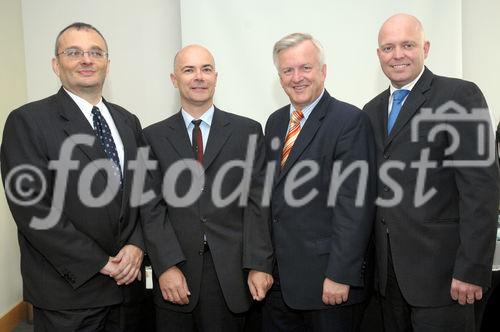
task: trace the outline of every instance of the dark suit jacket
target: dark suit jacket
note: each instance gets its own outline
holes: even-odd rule
[[[268,210],[261,207],[265,165],[265,151],[261,126],[256,121],[222,111],[216,108],[214,114],[203,160],[204,176],[205,182],[203,188],[194,188],[200,195],[192,205],[178,207],[170,202],[163,202],[167,207],[167,216],[164,223],[149,222],[155,218],[145,217],[143,226],[147,249],[153,263],[153,268],[157,277],[173,265],[177,265],[185,275],[191,293],[189,305],[183,306],[175,305],[163,300],[159,287],[155,284],[155,300],[158,305],[172,310],[186,312],[191,311],[198,301],[203,259],[203,233],[206,235],[224,297],[230,310],[236,313],[246,311],[251,303],[246,278],[246,270],[253,269],[270,273],[272,269],[272,246],[270,237]],[[194,160],[194,154],[182,116],[180,112],[145,129],[144,134],[151,147],[152,159],[159,161],[159,173],[155,174],[157,184],[161,183],[163,177],[173,164],[184,166],[183,160]],[[257,143],[246,207],[238,204],[239,199],[221,207],[216,206],[212,198],[213,182],[218,172],[230,161],[241,161],[245,159],[250,135],[257,135]],[[226,175],[222,183],[222,198],[225,198],[237,188],[243,177],[243,169],[233,167]],[[175,178],[169,177],[169,185],[175,185],[175,190],[178,196],[184,196],[191,187],[193,180],[190,172],[184,171]]]
[[[92,128],[78,107],[62,88],[57,94],[42,100],[27,104],[10,113],[5,125],[1,151],[1,168],[3,180],[15,166],[28,164],[40,169],[48,188],[38,203],[31,206],[20,206],[7,197],[10,209],[17,225],[21,257],[24,298],[37,307],[54,310],[88,308],[116,304],[123,300],[122,287],[117,286],[115,280],[98,272],[107,262],[109,256],[114,256],[126,244],[133,244],[144,248],[137,209],[127,207],[132,173],[125,170],[122,194],[103,207],[92,208],[84,205],[78,196],[78,183],[82,170],[93,160],[107,158],[97,138],[92,146],[77,145],[72,152],[72,159],[79,162],[79,168],[69,172],[61,218],[55,226],[46,230],[35,230],[29,226],[32,217],[46,218],[51,208],[56,176],[56,172],[48,169],[49,161],[59,159],[60,148],[68,137],[75,134],[95,135]],[[112,116],[124,145],[126,160],[135,159],[137,143],[142,138],[140,123],[136,117],[119,106],[104,101]],[[94,196],[100,195],[107,183],[105,171],[98,171],[92,181],[91,189]],[[22,181],[24,192],[32,190],[31,198],[37,196],[41,190],[40,181]],[[20,178],[18,173],[12,177],[12,184]]]
[[[444,167],[443,162],[447,160],[478,160],[477,122],[453,121],[453,114],[446,120],[421,122],[418,128],[418,142],[411,142],[411,121],[426,108],[435,109],[451,100],[462,106],[469,112],[474,108],[487,108],[486,102],[479,88],[471,82],[433,75],[427,68],[406,99],[391,134],[387,138],[386,127],[388,110],[389,90],[383,92],[368,103],[364,109],[369,116],[375,133],[379,166],[388,161],[400,161],[405,166],[403,170],[393,170],[388,173],[402,189],[403,197],[402,202],[393,207],[378,207],[375,229],[376,251],[380,291],[385,294],[387,274],[387,229],[389,234],[394,268],[402,294],[412,306],[443,306],[451,303],[450,288],[452,278],[483,286],[489,286],[494,248],[496,224],[496,213],[499,191],[498,166],[494,163],[488,167]],[[427,170],[425,189],[436,188],[437,194],[424,204],[417,207],[414,203],[417,174],[417,169],[409,167],[411,162],[420,160],[423,149],[428,149],[430,161],[436,161],[436,166]],[[444,150],[452,143],[450,133],[443,131],[438,133],[432,143],[427,138],[430,130],[440,123],[450,123],[458,132],[461,139],[458,149],[449,156]],[[394,197],[393,187],[379,180],[378,189],[380,197],[386,199]]]
[[[322,301],[323,282],[326,277],[340,283],[351,285],[347,304],[357,303],[363,300],[366,291],[364,287],[365,256],[373,222],[374,168],[375,158],[372,133],[368,119],[365,114],[355,107],[335,99],[325,91],[321,99],[309,116],[294,145],[283,169],[279,171],[279,160],[289,121],[289,106],[285,106],[272,114],[268,119],[265,132],[267,148],[269,152],[268,160],[274,162],[276,173],[271,201],[273,237],[282,293],[285,303],[295,309],[310,310],[328,308]],[[327,205],[333,173],[334,162],[342,162],[342,170],[357,161],[363,162],[366,166],[369,175],[367,183],[360,184],[367,189],[363,198],[365,203],[360,207],[355,207],[355,200],[358,189],[359,172],[357,171],[348,176],[340,187],[334,207]],[[313,190],[315,197],[301,207],[292,207],[285,200],[288,183],[293,177],[299,178],[304,176],[306,169],[299,170],[297,174],[292,174],[300,168],[300,162],[311,161],[319,166],[319,170],[307,181],[292,191],[295,198],[302,198]],[[272,140],[279,137],[280,144],[278,149],[272,150]]]

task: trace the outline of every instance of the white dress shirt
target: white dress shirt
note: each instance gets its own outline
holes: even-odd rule
[[[74,94],[66,89],[64,89],[77,105],[83,114],[90,124],[91,128],[95,129],[94,127],[92,110],[93,106],[98,107],[102,115],[106,121],[110,129],[116,148],[119,160],[122,173],[123,175],[124,167],[124,146],[118,131],[111,115],[105,104],[103,102],[101,97],[100,101],[95,105],[91,104],[82,98]]]

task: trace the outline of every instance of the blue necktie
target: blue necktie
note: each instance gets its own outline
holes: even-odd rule
[[[410,91],[406,90],[402,89],[404,90],[397,90],[393,92],[393,98],[391,110],[389,114],[388,120],[387,123],[387,132],[389,135],[391,131],[401,110],[402,104],[403,101]]]
[[[99,139],[101,144],[108,159],[113,160],[113,168],[115,172],[114,175],[119,178],[121,184],[122,177],[120,163],[117,152],[115,143],[111,134],[110,129],[106,121],[98,108],[95,105],[92,109],[94,129],[96,135]]]

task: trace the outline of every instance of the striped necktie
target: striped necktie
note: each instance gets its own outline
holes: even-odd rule
[[[304,116],[301,110],[296,110],[292,112],[290,120],[289,127],[285,140],[284,146],[281,155],[281,159],[280,163],[282,169],[283,168],[288,158],[296,139],[299,134],[301,129],[300,122]]]

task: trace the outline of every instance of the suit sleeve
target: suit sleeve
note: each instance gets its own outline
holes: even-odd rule
[[[373,224],[374,214],[375,182],[376,177],[375,166],[375,149],[373,135],[367,115],[361,112],[357,112],[357,116],[345,124],[335,150],[334,162],[342,162],[341,172],[345,171],[348,166],[357,163],[368,172],[366,177],[361,176],[360,171],[356,170],[348,176],[340,185],[333,210],[333,234],[329,260],[325,276],[333,281],[354,286],[363,286],[364,282],[362,273],[365,256]],[[358,207],[355,202],[359,191],[363,202]]]
[[[493,256],[495,248],[495,237],[497,225],[497,213],[499,198],[499,186],[500,182],[498,164],[494,160],[490,166],[470,167],[453,167],[454,171],[456,187],[459,195],[459,231],[460,243],[456,256],[453,277],[462,281],[483,286],[489,286]],[[458,130],[461,140],[458,148],[451,157],[452,161],[467,160],[479,160],[483,159],[478,153],[478,148],[481,144],[478,140],[478,125],[481,121],[454,122],[450,124]],[[489,119],[487,105],[484,97],[480,90],[474,83],[464,82],[455,92],[454,100],[467,109],[468,112],[475,111]],[[494,142],[493,135],[489,135],[489,139],[485,144],[487,150]],[[499,158],[495,155],[495,160]],[[488,126],[492,127],[490,122]]]
[[[45,148],[48,142],[41,129],[37,125],[37,120],[30,116],[30,111],[19,110],[11,113],[6,121],[5,126],[1,151],[1,164],[2,178],[6,186],[6,177],[10,174],[10,184],[6,189],[8,203],[19,232],[24,236],[31,246],[39,252],[58,272],[75,289],[97,274],[108,261],[108,255],[94,240],[75,228],[70,218],[62,210],[60,219],[53,227],[43,230],[37,230],[29,226],[33,217],[45,218],[50,212],[52,207],[52,195],[56,174],[48,168],[49,159]],[[12,172],[15,167],[28,165],[40,171],[42,178],[35,181],[28,180],[19,172]],[[15,191],[16,183],[19,183],[23,193],[27,193],[26,200],[33,199],[40,195],[41,199],[36,203],[26,206],[18,204],[11,198],[15,197],[20,198],[19,190]],[[42,182],[46,182],[47,188],[43,191]]]
[[[151,260],[155,274],[158,277],[169,268],[186,260],[174,229],[169,219],[167,205],[162,195],[162,182],[163,179],[159,165],[155,169],[148,171],[146,178],[146,192],[150,190],[154,191],[154,198],[149,202],[141,207],[141,221],[147,253]],[[157,162],[155,154],[150,146],[149,157],[150,160]],[[145,134],[145,143],[148,141]]]
[[[254,270],[271,273],[273,264],[273,249],[271,239],[269,218],[270,220],[270,213],[269,208],[263,206],[262,198],[264,193],[266,151],[264,139],[260,124],[253,134],[257,136],[255,151],[255,158],[252,173],[247,205],[244,211],[243,266],[246,269]]]
[[[127,242],[127,244],[134,245],[138,247],[144,252],[146,251],[143,236],[142,226],[140,220],[136,224],[134,229],[132,233]],[[135,126],[134,130],[136,141],[138,147],[142,147],[146,145],[142,133],[142,128],[139,119],[133,114]]]

